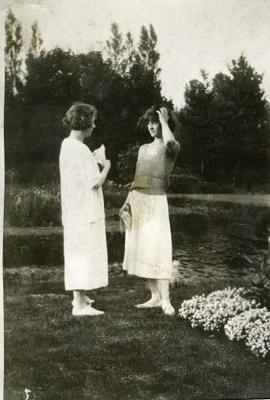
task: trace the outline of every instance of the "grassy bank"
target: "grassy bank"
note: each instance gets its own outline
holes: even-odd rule
[[[260,360],[251,355],[241,343],[229,342],[223,334],[211,334],[192,328],[185,322],[176,317],[170,318],[163,316],[160,310],[137,310],[133,305],[145,299],[148,294],[141,279],[117,277],[111,278],[109,287],[96,291],[95,296],[97,307],[106,311],[105,316],[93,318],[72,318],[71,313],[70,296],[63,291],[63,270],[58,267],[43,268],[19,268],[5,271],[5,400],[23,399],[26,386],[32,391],[33,398],[39,399],[140,400],[170,400],[248,398],[268,398],[270,393],[270,367],[269,360]],[[172,302],[178,308],[183,300],[195,295],[231,285],[243,285],[242,281],[219,280],[211,284],[205,280],[196,282],[187,280],[172,290]]]
[[[30,189],[25,188],[24,197],[17,205],[19,192],[14,192],[10,197],[12,224],[6,222],[4,250],[5,263],[4,276],[5,306],[5,400],[25,399],[25,388],[32,390],[30,399],[43,400],[59,399],[120,400],[180,400],[270,398],[270,360],[260,360],[251,355],[242,343],[229,342],[223,334],[211,334],[192,328],[181,319],[164,317],[159,310],[137,310],[133,305],[145,300],[148,295],[141,279],[125,277],[118,273],[111,274],[109,287],[95,291],[96,307],[106,311],[105,316],[94,318],[72,318],[71,313],[71,297],[63,289],[62,230],[58,226],[59,196],[57,192],[35,191],[31,196]],[[206,293],[228,286],[243,286],[245,269],[255,268],[260,262],[267,246],[267,235],[268,207],[243,204],[228,203],[180,198],[169,199],[175,257],[181,261],[181,283],[172,290],[172,302],[177,309],[182,301],[196,294]],[[119,234],[118,211],[125,194],[105,192],[109,256],[110,262],[122,260],[124,237]]]
[[[60,194],[59,185],[55,184],[43,186],[35,186],[12,184],[6,185],[5,196],[5,226],[30,227],[40,227],[61,226],[61,215]],[[269,201],[269,195],[259,194],[255,195],[249,194],[197,194],[184,194],[180,191],[176,191],[168,195],[169,205],[187,209],[192,210],[197,207],[200,213],[208,213],[209,209],[212,213],[218,209],[219,214],[221,209],[230,210],[232,216],[234,211],[237,216],[244,213],[248,217],[252,209],[259,207],[266,214],[268,213]],[[108,219],[114,219],[118,218],[118,210],[122,205],[128,193],[128,189],[120,185],[118,185],[108,182],[104,188],[104,195],[106,212]]]

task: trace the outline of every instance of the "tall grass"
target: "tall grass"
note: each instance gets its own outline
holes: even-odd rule
[[[61,225],[61,215],[60,194],[59,185],[33,186],[25,186],[14,184],[16,185],[6,185],[5,200],[5,225],[8,226],[28,227],[39,226],[57,226]]]
[[[5,226],[28,227],[49,227],[61,225],[61,200],[59,184],[55,183],[40,186],[16,184],[6,184],[5,199]],[[103,190],[105,193],[105,207],[107,217],[113,217],[118,220],[118,210],[122,205],[127,193],[127,189],[108,180],[104,186]]]

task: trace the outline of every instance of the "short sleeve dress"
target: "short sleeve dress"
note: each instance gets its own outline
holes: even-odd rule
[[[172,243],[166,189],[168,187],[170,175],[172,171],[180,149],[180,144],[176,141],[170,141],[166,147],[163,143],[154,153],[148,144],[142,146],[139,150],[135,175],[128,198],[128,202],[131,208],[132,220],[131,229],[126,230],[125,245],[125,252],[123,264],[123,269],[130,274],[149,279],[170,279],[172,271]]]
[[[72,138],[67,138],[62,142],[59,159],[61,191],[62,222],[64,230],[64,256],[65,290],[89,290],[94,289],[108,285],[108,267],[105,222],[104,203],[102,189],[93,189],[96,183],[100,174],[98,165],[93,155],[89,149],[84,143]]]

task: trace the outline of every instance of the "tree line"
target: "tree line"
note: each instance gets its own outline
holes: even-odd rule
[[[158,39],[153,26],[142,26],[139,39],[136,43],[130,31],[124,36],[116,22],[112,24],[110,36],[105,45],[105,50],[78,54],[57,47],[47,52],[43,46],[42,34],[37,23],[33,23],[31,41],[27,54],[22,54],[23,42],[21,25],[10,9],[6,17],[5,78],[5,144],[6,166],[21,171],[21,179],[30,182],[41,165],[48,166],[57,164],[60,144],[66,133],[62,126],[61,120],[66,109],[73,101],[83,101],[95,105],[98,110],[96,133],[91,140],[94,147],[104,142],[113,165],[111,179],[125,181],[125,170],[129,171],[130,165],[134,168],[134,160],[136,156],[136,146],[147,139],[147,134],[138,124],[139,116],[153,104],[162,104],[172,110],[174,106],[173,102],[162,94],[159,63],[160,54],[157,49]],[[267,181],[269,124],[269,107],[262,86],[262,75],[258,74],[242,54],[237,60],[232,60],[227,73],[217,73],[211,81],[206,72],[202,70],[200,79],[192,80],[185,85],[185,106],[176,112],[180,125],[180,137],[182,149],[178,163],[182,170],[189,174],[194,174],[202,179],[219,183],[232,182],[239,186],[246,185],[248,180],[255,183]]]

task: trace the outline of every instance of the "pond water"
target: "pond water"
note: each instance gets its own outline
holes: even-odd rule
[[[253,215],[251,219],[239,214],[227,213],[221,209],[212,214],[198,210],[188,211],[179,207],[171,208],[171,220],[174,255],[174,259],[180,262],[180,272],[182,279],[195,280],[201,279],[212,280],[245,276],[257,268],[267,251],[267,234],[264,215],[259,218]],[[9,268],[28,266],[42,267],[47,266],[63,266],[62,231],[58,227],[44,230],[36,229],[13,230],[4,236],[4,267]],[[109,261],[117,271],[122,271],[120,267],[124,249],[124,236],[119,233],[117,220],[113,219],[107,234]]]
[[[264,218],[254,219],[245,222],[239,217],[238,221],[233,215],[224,217],[224,215],[206,216],[192,214],[183,217],[176,217],[176,221],[172,223],[173,229],[177,228],[173,236],[174,252],[174,258],[180,262],[180,272],[183,278],[197,280],[198,278],[208,280],[214,280],[226,278],[244,277],[255,271],[260,264],[267,250],[267,241]]]
[[[181,245],[177,246],[174,251],[174,259],[179,260],[180,264],[180,273],[184,278],[197,280],[198,277],[208,280],[215,280],[219,278],[229,278],[245,276],[256,270],[260,263],[265,253],[265,249],[256,248],[252,248],[243,241],[239,241],[235,242],[221,238],[218,241],[216,237],[214,240],[202,242],[199,246],[184,240]]]

